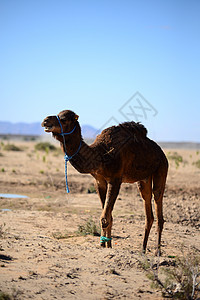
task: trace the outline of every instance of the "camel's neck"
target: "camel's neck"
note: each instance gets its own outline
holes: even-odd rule
[[[81,143],[81,147],[79,151],[70,161],[74,168],[76,168],[79,172],[84,173],[93,173],[98,169],[101,162],[101,160],[98,153],[96,152],[94,148],[92,148],[88,145],[82,140]]]
[[[61,146],[64,153],[71,157],[70,162],[73,166],[78,171],[82,173],[93,173],[98,167],[100,163],[100,159],[98,154],[96,153],[95,149],[92,148],[84,142],[81,135],[81,131],[80,126],[77,126],[77,127],[73,134],[65,136],[58,135],[54,135],[55,138],[60,141]]]

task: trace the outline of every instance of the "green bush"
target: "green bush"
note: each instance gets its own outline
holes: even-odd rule
[[[91,185],[88,189],[87,193],[96,193],[96,191],[95,186]]]
[[[193,162],[193,166],[194,165],[198,168],[200,168],[200,160],[199,160],[195,162]]]
[[[6,151],[23,151],[21,148],[13,144],[6,144],[3,149]]]
[[[167,158],[170,160],[174,161],[176,166],[177,169],[183,161],[183,157],[176,152],[171,153],[170,151],[167,155]]]
[[[93,218],[89,218],[84,225],[79,225],[78,228],[77,234],[79,235],[83,235],[83,236],[87,235],[100,236],[100,227],[98,226],[96,226],[95,222],[91,219]]]
[[[47,153],[50,151],[56,151],[57,149],[55,146],[48,142],[39,142],[41,143],[37,143],[35,146],[35,150],[44,151]]]

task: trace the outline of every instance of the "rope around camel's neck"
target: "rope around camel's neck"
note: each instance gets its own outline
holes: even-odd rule
[[[100,163],[101,161],[100,156],[97,150],[89,145],[83,140],[82,140],[80,136],[80,139],[76,139],[76,143],[73,143],[73,146],[68,146],[70,142],[67,138],[65,141],[67,150],[69,154],[73,154],[76,150],[79,145],[79,144],[81,140],[81,147],[78,153],[71,159],[70,158],[70,162],[75,169],[79,172],[81,173],[85,173],[89,174],[94,173],[98,168],[99,170]],[[63,141],[60,141],[63,149]]]
[[[65,157],[64,155],[65,161],[65,170],[66,186],[66,190],[68,194],[69,192],[69,190],[67,176],[67,162],[77,155],[81,148],[81,139],[79,145],[76,151],[71,154],[67,151],[65,136],[69,136],[70,135],[75,131],[76,127],[76,124],[74,127],[70,132],[64,132],[63,129],[59,116],[57,116],[57,119],[59,123],[61,129],[61,133],[58,135],[62,136],[63,149],[65,153]]]

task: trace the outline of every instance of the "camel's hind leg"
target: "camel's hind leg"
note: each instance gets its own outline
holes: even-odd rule
[[[160,255],[161,253],[161,249],[160,251],[161,245],[161,238],[163,227],[164,222],[163,213],[163,198],[165,187],[166,180],[167,174],[168,166],[166,163],[163,167],[159,167],[161,168],[153,175],[153,191],[155,203],[155,208],[157,219],[157,244],[156,255]]]
[[[145,210],[146,221],[145,222],[145,231],[143,243],[143,252],[145,252],[149,235],[154,219],[152,209],[152,205],[151,201],[152,197],[152,178],[151,176],[146,180],[140,181],[138,182],[138,186],[141,195],[144,200]]]

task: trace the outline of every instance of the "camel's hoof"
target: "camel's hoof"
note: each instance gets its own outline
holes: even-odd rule
[[[109,243],[108,241],[106,247],[108,248],[112,248],[112,245],[110,240]]]

